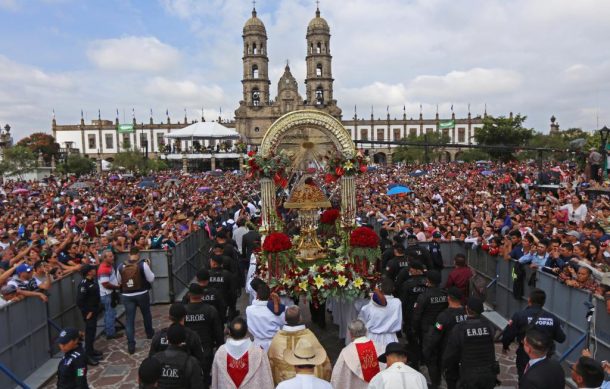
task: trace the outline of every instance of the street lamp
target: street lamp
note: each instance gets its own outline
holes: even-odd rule
[[[607,179],[607,168],[608,170],[607,161],[607,144],[608,138],[610,134],[610,129],[606,126],[603,127],[603,128],[599,130],[601,141],[601,148],[600,152],[603,158],[603,170],[602,175],[604,180]]]

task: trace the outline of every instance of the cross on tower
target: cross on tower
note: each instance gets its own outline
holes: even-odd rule
[[[319,0],[316,0],[316,5],[319,10]]]
[[[253,5],[254,10],[256,5],[256,0],[254,0],[252,1]]]

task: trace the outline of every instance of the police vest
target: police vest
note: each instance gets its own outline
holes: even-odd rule
[[[495,362],[495,353],[493,335],[494,337],[494,330],[491,324],[487,321],[480,318],[468,320],[460,324],[461,335],[463,338],[463,344],[461,358],[461,372],[484,371],[487,369],[491,372]]]
[[[186,377],[186,371],[189,355],[184,352],[179,353],[179,355],[173,355],[171,356],[167,355],[167,351],[163,351],[154,356],[160,363],[162,367],[162,371],[161,376],[158,381],[159,387],[166,389],[183,389],[188,387],[188,377]]]

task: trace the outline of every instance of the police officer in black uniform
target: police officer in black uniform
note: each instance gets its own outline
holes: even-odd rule
[[[185,326],[198,334],[203,348],[203,362],[202,366],[204,378],[204,381],[208,386],[210,382],[210,376],[214,353],[214,348],[217,348],[224,343],[223,326],[219,314],[212,305],[202,302],[203,289],[199,284],[193,283],[189,286],[190,302],[186,306]]]
[[[235,316],[236,312],[235,302],[236,302],[235,294],[236,284],[234,275],[230,271],[223,268],[223,264],[227,260],[225,257],[217,255],[212,255],[210,259],[209,282],[209,286],[215,289],[219,292],[226,307],[228,307],[228,317],[224,312],[220,313],[222,319],[229,321]]]
[[[405,255],[405,248],[400,245],[395,245],[393,249],[393,256],[387,263],[384,269],[384,273],[394,282],[397,282],[397,277],[399,273],[402,269],[408,269],[409,264],[409,260]]]
[[[427,289],[419,295],[414,306],[412,326],[417,340],[417,344],[419,352],[415,355],[415,359],[412,366],[418,367],[421,356],[421,350],[423,334],[433,327],[440,312],[446,309],[448,305],[446,291],[440,288],[441,276],[440,272],[434,270],[430,270],[426,273],[427,283]]]
[[[85,353],[80,343],[80,335],[77,329],[71,328],[66,328],[60,332],[58,340],[60,350],[65,354],[58,364],[57,378],[57,389],[88,389],[87,376],[87,363]]]
[[[432,385],[429,388],[434,388],[440,385],[442,371],[441,366],[443,353],[447,345],[448,340],[448,336],[455,325],[466,320],[467,317],[465,309],[461,304],[463,293],[458,287],[450,287],[447,291],[448,307],[438,315],[435,325],[424,335],[423,344],[423,356],[427,366]],[[455,389],[460,372],[454,369],[445,371],[445,377],[448,389]]]
[[[203,351],[199,335],[189,328],[185,328],[186,338],[185,342],[181,347],[190,355],[196,358],[201,366],[204,361],[203,355]],[[169,341],[167,337],[167,332],[169,327],[157,331],[151,341],[151,347],[149,352],[149,356],[153,356],[157,353],[166,350],[169,345]],[[174,303],[170,306],[169,313],[169,318],[172,324],[176,324],[184,326],[186,311],[185,306],[181,303]]]
[[[407,344],[408,364],[413,367],[412,362],[419,360],[417,356],[419,348],[415,331],[412,320],[414,307],[418,297],[422,293],[427,289],[427,279],[424,273],[424,266],[418,261],[413,261],[408,268],[403,268],[399,274],[398,279],[402,278],[404,273],[406,273],[406,280],[397,287],[398,291],[397,296],[401,300],[403,320],[403,327],[402,329],[406,336],[407,340]]]
[[[96,276],[97,267],[86,263],[81,270],[83,277],[78,287],[76,303],[80,310],[85,324],[85,350],[88,364],[93,365],[98,365],[101,357],[102,353],[94,349],[94,345],[97,327],[97,320],[101,305],[100,291]]]
[[[441,271],[444,267],[442,254],[441,252],[440,239],[442,236],[441,232],[435,231],[432,235],[432,240],[428,246],[431,258],[432,266],[435,270]]]
[[[215,288],[209,285],[210,275],[209,271],[206,269],[201,269],[197,272],[196,277],[197,282],[203,289],[202,302],[211,304],[216,308],[224,324],[226,321],[226,304],[223,299],[221,293]],[[187,305],[190,301],[190,295],[187,291],[182,300],[182,304]]]
[[[481,315],[484,309],[482,300],[472,296],[468,301],[466,311],[468,316],[466,320],[456,324],[449,335],[448,342],[443,355],[443,368],[459,371],[459,380],[456,388],[463,389],[491,389],[495,387],[497,382],[496,377],[499,372],[499,366],[495,359],[494,336],[494,325]]]
[[[433,269],[432,262],[430,253],[428,249],[423,247],[418,244],[417,236],[413,234],[407,236],[407,247],[405,252],[406,256],[422,262],[427,269]]]
[[[197,389],[205,387],[201,368],[197,360],[186,352],[180,345],[186,341],[186,332],[184,327],[179,324],[172,324],[167,331],[167,338],[169,342],[167,349],[156,354],[153,356],[161,363],[162,369],[162,374],[158,381],[158,387],[162,389]]]
[[[534,328],[539,330],[555,341],[561,343],[565,342],[566,336],[561,327],[560,320],[553,314],[546,312],[542,309],[546,300],[546,294],[543,290],[536,288],[531,291],[528,301],[528,306],[523,310],[515,313],[504,330],[502,339],[503,347],[503,352],[508,351],[510,344],[516,339],[519,344],[516,353],[516,364],[519,377],[520,379],[528,362],[529,358],[523,347],[523,339],[527,331]],[[552,347],[550,353],[554,352],[554,347]]]

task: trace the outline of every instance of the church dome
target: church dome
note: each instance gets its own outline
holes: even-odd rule
[[[261,32],[265,34],[266,34],[266,31],[265,26],[262,21],[262,20],[257,17],[257,13],[255,9],[253,9],[252,13],[252,17],[247,20],[244,26],[243,30],[244,34],[248,32]]]
[[[309,23],[307,28],[308,32],[312,32],[315,30],[323,30],[327,32],[331,31],[330,30],[329,26],[326,20],[320,16],[320,11],[318,8],[316,11],[316,15]]]

